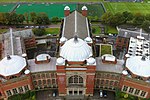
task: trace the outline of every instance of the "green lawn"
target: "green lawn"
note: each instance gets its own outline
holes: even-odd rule
[[[10,12],[16,4],[0,4],[0,12]]]
[[[92,31],[94,28],[94,32],[93,30],[92,33],[97,35],[101,33],[101,28],[98,26],[92,26]]]
[[[84,5],[87,6],[88,10],[88,16],[91,16],[96,17],[94,16],[100,17],[104,14],[104,10],[101,4],[78,4],[77,7],[78,10],[81,11],[81,9]]]
[[[111,45],[106,45],[102,44],[100,47],[100,52],[101,56],[105,54],[112,54],[112,49]]]
[[[60,30],[60,28],[46,28],[45,31],[46,29],[46,34],[59,34]]]
[[[56,16],[60,18],[63,18],[64,16],[64,8],[65,6],[69,6],[71,10],[71,11],[75,10],[76,6],[76,4],[60,4],[46,3],[41,3],[37,4],[33,3],[28,3],[30,4],[22,4],[16,9],[16,13],[23,14],[26,12],[30,14],[32,12],[40,13],[41,12],[46,12],[44,13],[48,14],[49,18],[51,18],[55,16],[56,18]]]
[[[111,12],[114,13],[128,11],[132,13],[137,13],[146,14],[150,14],[150,3],[140,3],[126,2],[104,2],[104,5],[107,11],[107,12]]]
[[[106,33],[108,33],[109,35],[109,33],[113,34],[117,34],[118,32],[116,28],[114,28],[116,27],[106,26]]]
[[[11,2],[9,3],[15,2],[19,2],[17,1],[24,2],[91,2],[91,0],[0,0],[0,2]],[[103,0],[101,0],[92,0],[92,2],[99,2]]]
[[[10,31],[7,29],[0,29],[0,34],[4,33],[5,32]]]

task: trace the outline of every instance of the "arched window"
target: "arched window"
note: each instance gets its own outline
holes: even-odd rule
[[[71,84],[83,84],[83,78],[81,76],[75,75],[73,76],[72,76],[68,79],[68,83]]]

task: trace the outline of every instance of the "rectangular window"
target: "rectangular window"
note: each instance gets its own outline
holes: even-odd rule
[[[42,74],[42,78],[45,78],[45,74]]]
[[[33,84],[36,85],[37,85],[37,81],[33,81]]]
[[[55,79],[52,79],[52,84],[55,84]]]
[[[140,95],[140,96],[144,97],[146,94],[146,92],[142,91]]]
[[[82,95],[82,91],[79,91],[79,95]]]
[[[37,74],[37,79],[40,79],[40,74]]]
[[[139,95],[140,90],[136,89],[134,94],[137,95]]]
[[[133,93],[134,88],[131,88],[130,86],[129,93]]]
[[[102,81],[99,83],[104,84],[104,80],[100,80]]]
[[[69,91],[69,95],[72,95],[72,91]]]
[[[42,84],[41,80],[38,80],[38,85],[41,85]]]
[[[50,78],[50,77],[49,73],[46,73],[46,77],[49,78]]]
[[[10,90],[8,90],[7,92],[6,90],[7,96],[11,96],[12,94]]]
[[[18,92],[16,88],[14,88],[13,90],[12,88],[13,94],[17,94]]]
[[[36,79],[35,75],[32,75],[33,80]]]
[[[106,79],[105,84],[108,85],[109,81],[107,80]]]
[[[77,95],[77,91],[74,91],[74,95]]]
[[[110,81],[110,85],[113,85],[113,81]]]
[[[126,92],[128,88],[129,87],[125,86],[123,87],[123,91],[125,91]]]
[[[24,85],[24,90],[27,91],[29,91],[29,88],[27,84],[25,87]]]
[[[43,80],[43,85],[47,84],[46,83],[46,80]]]
[[[47,81],[47,84],[51,84],[51,80],[49,78]]]
[[[18,88],[19,92],[19,93],[23,93],[23,88],[21,87]]]

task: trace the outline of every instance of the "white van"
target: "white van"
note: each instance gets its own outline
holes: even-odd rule
[[[104,91],[100,90],[100,95],[99,93],[100,97],[103,97],[103,92]]]

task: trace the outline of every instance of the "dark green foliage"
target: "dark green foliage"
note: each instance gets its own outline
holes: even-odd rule
[[[150,33],[150,21],[149,20],[145,20],[142,25],[141,25],[144,30],[148,33]]]
[[[35,20],[35,24],[41,24],[45,25],[50,23],[50,21],[46,13],[38,13],[38,14]]]
[[[29,91],[24,94],[17,94],[9,97],[8,100],[36,100],[34,98],[36,94],[35,95],[35,91]]]
[[[57,23],[61,21],[61,19],[57,17],[54,17],[51,19],[52,23]]]
[[[46,32],[44,28],[40,28],[36,29],[36,28],[32,30],[35,35],[37,36],[41,36],[46,34]]]

